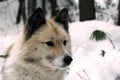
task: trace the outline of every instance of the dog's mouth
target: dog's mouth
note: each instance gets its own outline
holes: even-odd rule
[[[61,66],[59,67],[61,68],[66,68],[70,65],[64,64]]]
[[[46,58],[50,64],[54,67],[59,68],[65,68],[70,65],[73,59],[69,56],[68,55],[64,57],[61,56],[57,58],[54,58],[50,56],[47,56]]]

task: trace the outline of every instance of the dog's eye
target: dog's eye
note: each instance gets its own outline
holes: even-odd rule
[[[64,39],[63,44],[66,45],[67,43],[66,39],[65,41]]]
[[[54,43],[52,41],[48,41],[46,42],[45,42],[47,46],[52,47],[54,46]]]

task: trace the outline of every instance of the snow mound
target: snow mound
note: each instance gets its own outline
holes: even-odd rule
[[[120,54],[120,50],[119,52],[120,46],[120,38],[119,34],[120,32],[120,28],[111,24],[105,22],[99,21],[86,21],[84,22],[79,22],[71,23],[70,26],[69,30],[71,37],[72,41],[72,45],[73,61],[70,67],[70,69],[71,69],[69,74],[66,78],[66,80],[101,80],[115,80],[120,74],[119,67],[120,69],[120,58],[119,60]],[[115,46],[115,49],[109,40],[108,39],[101,41],[90,40],[90,37],[93,31],[95,31],[96,30],[100,30],[106,32],[107,34],[113,42]],[[102,54],[104,50],[104,57]]]

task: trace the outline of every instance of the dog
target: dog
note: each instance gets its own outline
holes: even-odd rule
[[[69,18],[68,11],[66,8],[63,9],[59,12],[52,18],[48,20],[46,19],[45,19],[43,11],[42,12],[41,8],[37,8],[33,14],[29,17],[27,21],[23,31],[16,39],[9,50],[8,55],[5,61],[3,72],[3,80],[64,80],[66,70],[71,63],[72,62],[71,47],[71,42],[69,33],[68,28],[69,30],[68,23]]]

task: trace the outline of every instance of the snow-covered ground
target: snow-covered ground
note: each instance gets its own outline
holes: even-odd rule
[[[67,80],[115,80],[118,76],[119,78],[120,72],[120,37],[120,28],[111,24],[105,22],[99,21],[87,21],[85,22],[77,22],[70,24],[70,32],[72,41],[72,45],[73,59],[74,57],[73,62],[70,68],[71,68],[70,72],[66,79]],[[102,41],[98,41],[90,40],[90,36],[94,30],[100,30],[106,32],[113,42],[115,46],[115,50],[113,47],[113,46],[108,39]],[[105,55],[103,58],[102,54],[101,56],[103,49],[105,53]],[[118,78],[117,80],[119,80]]]

